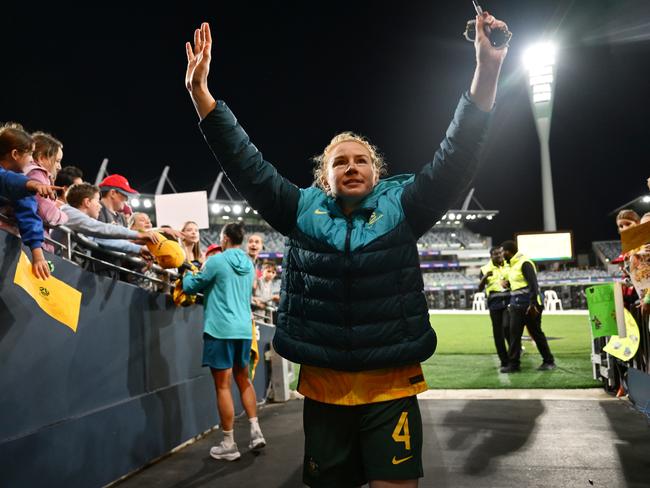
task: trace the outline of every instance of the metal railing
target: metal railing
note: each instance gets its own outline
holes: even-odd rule
[[[79,265],[78,260],[88,263],[95,263],[107,269],[161,286],[165,293],[173,287],[176,280],[180,275],[174,270],[163,269],[156,264],[149,264],[143,259],[103,247],[85,236],[76,232],[64,225],[60,225],[55,228],[63,233],[65,242],[61,242],[45,235],[44,240],[58,250],[57,255],[74,264]],[[92,252],[99,253],[118,262],[130,265],[137,269],[147,268],[155,273],[157,277],[151,276],[108,260],[101,259],[90,254]],[[11,226],[15,226],[15,221],[1,212],[0,219]],[[77,245],[83,251],[76,249]]]

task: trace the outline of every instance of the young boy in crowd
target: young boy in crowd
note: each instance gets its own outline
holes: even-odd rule
[[[279,303],[279,294],[274,292],[273,288],[275,279],[277,274],[277,269],[275,263],[268,261],[264,261],[262,264],[262,277],[257,279],[257,284],[254,291],[253,304],[258,308],[265,309],[269,302]]]
[[[34,196],[24,196],[10,202],[6,201],[1,205],[0,212],[10,219],[10,221],[0,220],[0,227],[15,234],[19,230],[22,242],[32,250],[32,270],[35,276],[42,279],[50,277],[50,269],[43,252],[44,233],[43,224],[37,212],[37,203]],[[34,148],[33,138],[19,124],[8,123],[0,127],[0,166],[5,172],[22,173],[24,169],[32,160],[32,155]],[[12,180],[16,185],[16,178],[11,175],[5,175],[5,179]]]
[[[99,187],[86,183],[81,183],[70,187],[66,195],[67,204],[60,208],[68,217],[67,228],[91,237],[103,247],[125,253],[149,257],[150,253],[145,246],[135,244],[129,240],[158,242],[154,232],[136,231],[120,226],[99,221],[98,217],[101,210],[101,204],[99,200]],[[62,231],[55,230],[54,235],[57,241],[62,242]]]

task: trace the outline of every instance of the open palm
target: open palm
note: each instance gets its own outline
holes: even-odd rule
[[[197,87],[207,87],[207,82],[211,59],[211,50],[212,42],[209,24],[204,22],[200,28],[195,30],[194,35],[194,48],[189,41],[186,44],[186,52],[188,61],[185,79],[186,88],[191,92]]]

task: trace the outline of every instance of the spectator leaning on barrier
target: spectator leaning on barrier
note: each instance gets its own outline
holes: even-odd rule
[[[200,232],[197,223],[192,221],[188,221],[183,224],[181,231],[183,235],[182,239],[182,246],[186,256],[186,261],[191,263],[200,268],[203,262],[203,257],[200,244]]]
[[[57,203],[61,205],[65,204],[65,194],[71,185],[83,183],[83,172],[78,168],[74,166],[64,166],[57,174],[55,181],[55,185],[60,187],[63,189],[57,192]]]
[[[62,143],[51,135],[43,132],[37,132],[31,135],[35,145],[33,156],[33,160],[25,167],[23,171],[29,179],[34,179],[44,184],[52,184],[55,180],[58,172],[61,168],[61,161],[63,157]],[[62,212],[56,202],[48,198],[36,196],[38,208],[38,213],[43,222],[45,231],[45,236],[49,238],[49,228],[61,225],[66,224],[68,218],[66,214]],[[43,248],[50,252],[54,252],[54,247],[50,244],[44,241]]]
[[[101,210],[101,204],[99,200],[99,188],[86,182],[69,187],[66,197],[68,203],[61,208],[68,216],[69,220],[66,226],[72,230],[89,237],[103,247],[112,250],[142,256],[149,259],[150,254],[146,246],[135,244],[129,240],[158,242],[154,232],[136,231],[117,225],[110,224],[96,220]],[[63,241],[62,231],[55,231],[54,235],[59,242]]]
[[[220,444],[211,448],[210,454],[213,458],[232,461],[241,457],[233,437],[234,413],[231,385],[233,376],[238,387],[243,405],[250,422],[250,449],[257,449],[266,446],[257,418],[255,391],[249,377],[248,365],[251,353],[252,337],[250,304],[254,271],[252,264],[240,247],[244,236],[242,223],[225,224],[221,232],[221,245],[223,252],[209,258],[200,272],[194,274],[187,272],[183,278],[183,291],[189,294],[203,293],[205,297],[205,310],[203,366],[210,366],[217,395],[218,412],[225,439]]]
[[[5,201],[1,206],[0,211],[12,221],[6,222],[0,219],[0,227],[16,234],[16,226],[19,231],[22,242],[32,250],[32,268],[34,275],[42,279],[49,277],[50,273],[49,266],[45,259],[42,248],[44,237],[43,223],[37,212],[37,203],[34,196],[27,196],[11,201]],[[32,138],[18,123],[8,123],[0,127],[0,167],[6,171],[22,174],[25,166],[31,162],[34,146]]]
[[[114,174],[106,177],[99,185],[101,196],[101,203],[102,207],[98,219],[103,222],[120,225],[127,228],[127,218],[123,212],[129,198],[138,195],[138,192],[132,188],[126,178],[118,174]]]
[[[153,228],[152,222],[147,214],[142,212],[135,212],[130,216],[128,220],[129,228],[134,230],[138,230],[147,231]]]

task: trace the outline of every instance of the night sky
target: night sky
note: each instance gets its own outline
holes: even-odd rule
[[[186,62],[184,44],[203,20],[211,23],[214,40],[211,86],[214,97],[225,99],[266,159],[299,186],[311,184],[311,156],[320,152],[334,133],[350,129],[365,135],[386,155],[391,174],[416,171],[436,151],[461,93],[468,88],[474,68],[474,47],[461,37],[466,21],[474,15],[470,0],[378,2],[348,0],[319,2],[222,2],[159,4],[146,8],[139,5],[77,8],[32,6],[3,13],[3,65],[0,120],[20,121],[28,130],[48,130],[64,142],[64,163],[80,166],[92,182],[103,157],[110,158],[109,172],[124,174],[139,192],[153,192],[163,165],[171,165],[170,177],[179,191],[209,190],[219,170],[197,127],[197,118],[183,83]],[[475,185],[477,197],[484,207],[501,211],[495,220],[469,227],[500,241],[518,232],[542,230],[539,147],[521,63],[523,49],[544,34],[553,36],[559,47],[551,148],[558,229],[574,231],[577,252],[588,251],[592,240],[617,238],[611,210],[647,191],[650,94],[650,1],[491,0],[482,7],[507,22],[515,37],[504,67],[489,141]]]

